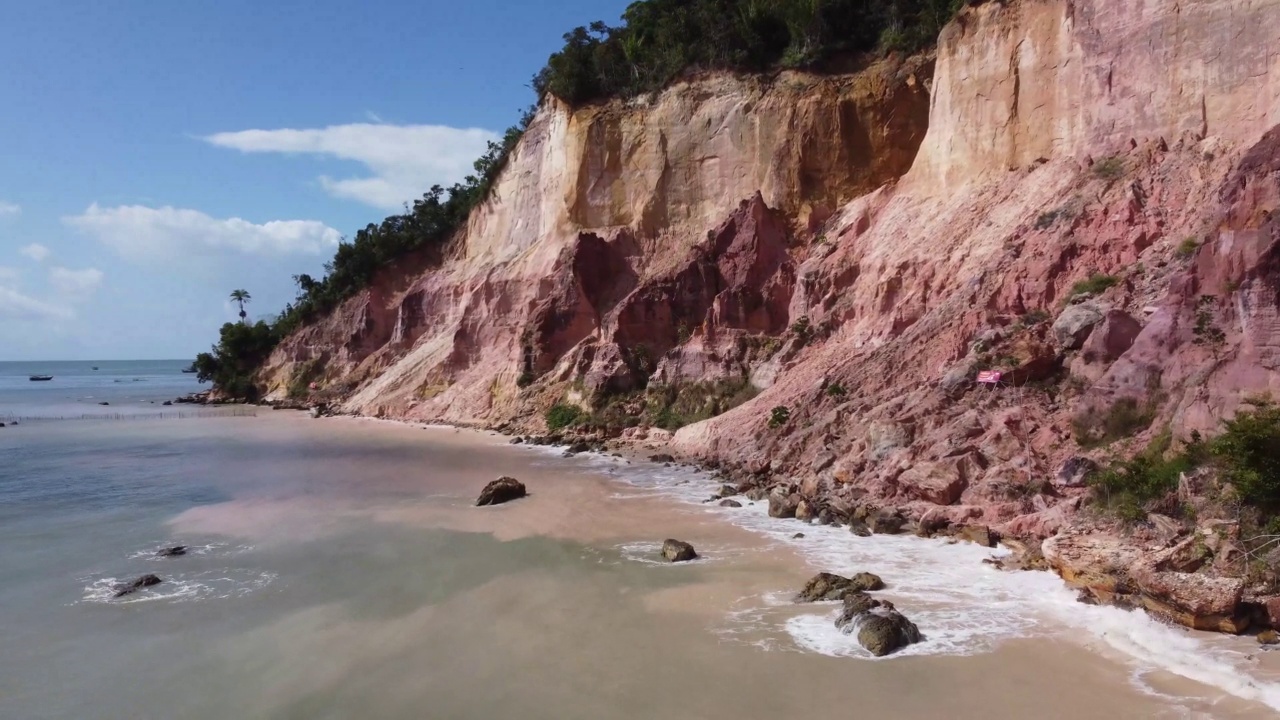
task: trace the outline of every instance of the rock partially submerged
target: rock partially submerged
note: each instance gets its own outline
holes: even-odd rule
[[[162,579],[153,574],[147,574],[129,582],[117,584],[114,588],[114,593],[113,597],[117,598],[131,594],[146,587],[154,586],[161,583]]]
[[[796,597],[797,602],[835,601],[845,599],[848,595],[883,589],[885,585],[880,577],[871,573],[859,573],[851,577],[845,577],[830,573],[822,572],[810,579]]]
[[[649,456],[649,461],[656,463],[669,463],[674,462],[675,459],[672,455],[664,453],[660,453]]]
[[[177,557],[187,554],[188,548],[187,546],[180,545],[163,548],[157,551],[156,555],[160,557]]]
[[[734,508],[741,508],[742,504],[738,501],[731,499],[724,499],[720,501],[719,506],[723,507]]]
[[[662,554],[665,559],[670,562],[686,562],[697,558],[698,556],[693,546],[689,543],[674,539],[666,539],[663,544],[662,550]]]
[[[517,499],[525,497],[527,493],[525,486],[515,478],[503,476],[485,486],[476,502],[477,506],[495,505],[504,503]]]
[[[857,633],[858,642],[876,657],[882,657],[910,644],[918,642],[923,638],[917,626],[900,613],[890,602],[875,599],[865,593],[856,592],[845,596],[842,612],[835,622],[837,628],[848,634]]]

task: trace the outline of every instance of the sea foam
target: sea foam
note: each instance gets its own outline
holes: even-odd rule
[[[1134,685],[1159,696],[1144,679],[1153,673],[1166,672],[1280,710],[1280,684],[1254,676],[1237,639],[1234,648],[1223,647],[1204,636],[1160,623],[1142,612],[1080,604],[1071,590],[1052,572],[1004,572],[982,562],[984,558],[1006,554],[1007,550],[905,536],[855,537],[845,528],[803,525],[804,539],[792,538],[802,526],[797,521],[771,518],[763,501],[733,510],[702,502],[722,484],[710,475],[685,467],[626,462],[600,454],[581,454],[577,459],[637,489],[666,495],[797,550],[815,569],[846,574],[869,570],[883,576],[888,586],[883,593],[917,624],[926,639],[882,660],[921,655],[968,655],[993,651],[1001,642],[1014,638],[1055,637],[1079,642],[1127,660],[1133,668]],[[835,627],[836,606],[820,604],[781,620],[779,629],[790,637],[796,648],[835,657],[873,659],[855,640]],[[734,609],[726,635],[733,635],[775,617],[776,593]],[[754,638],[750,644],[776,650],[775,640]]]

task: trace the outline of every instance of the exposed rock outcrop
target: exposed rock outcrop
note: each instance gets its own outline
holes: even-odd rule
[[[278,395],[301,362],[320,362],[322,384],[341,396],[340,411],[544,432],[543,411],[556,401],[596,410],[622,397],[741,382],[752,391],[697,415],[711,418],[677,430],[628,429],[625,436],[644,447],[717,465],[753,503],[768,500],[770,516],[848,521],[854,533],[971,528],[977,542],[1046,540],[1044,556],[1056,570],[1100,600],[1119,597],[1191,627],[1240,630],[1242,589],[1223,561],[1193,567],[1162,555],[1178,543],[1177,530],[1156,550],[1079,525],[1078,510],[1089,502],[1088,477],[1110,452],[1134,452],[1165,431],[1175,440],[1212,432],[1252,394],[1280,395],[1280,61],[1280,5],[1238,1],[1112,3],[1103,0],[1018,0],[970,5],[942,33],[935,56],[881,62],[854,76],[821,77],[789,72],[770,80],[713,74],[682,82],[648,99],[572,109],[552,98],[541,108],[489,197],[447,249],[383,272],[368,290],[280,344],[260,377]],[[1120,445],[1104,424],[1117,408],[1135,408]]]
[[[698,557],[694,547],[689,543],[674,539],[668,539],[663,542],[662,553],[663,557],[669,562],[685,562],[693,560]]]
[[[153,574],[147,574],[128,582],[120,583],[113,588],[113,597],[118,598],[135,593],[145,588],[161,584],[164,581],[159,577]]]
[[[525,497],[527,493],[525,485],[513,477],[503,476],[487,484],[476,501],[476,506],[496,505]]]

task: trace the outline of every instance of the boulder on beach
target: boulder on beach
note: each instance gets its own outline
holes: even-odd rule
[[[160,584],[163,580],[154,574],[147,574],[129,582],[117,584],[114,588],[114,593],[113,597],[121,597],[135,592],[143,588]]]
[[[895,511],[885,510],[880,510],[873,514],[868,518],[867,523],[871,532],[878,534],[896,534],[900,532],[906,523],[905,518]]]
[[[495,505],[504,503],[527,496],[525,485],[514,478],[504,476],[487,484],[481,493],[476,503],[477,506]]]
[[[796,602],[812,602],[842,600],[851,594],[883,589],[885,587],[881,578],[871,573],[859,573],[850,578],[830,573],[822,572],[810,579],[796,597]]]
[[[1273,645],[1280,644],[1280,634],[1275,630],[1266,630],[1259,633],[1256,638],[1258,643],[1262,645]]]
[[[665,559],[670,562],[683,562],[692,560],[698,557],[694,547],[689,543],[674,539],[666,539],[663,544],[662,550],[662,554]]]
[[[524,443],[524,437],[513,437],[509,442],[510,444],[517,445]]]
[[[727,498],[735,496],[738,494],[737,489],[733,486],[727,484],[723,484],[718,494],[720,498]]]
[[[768,497],[769,493],[767,488],[756,486],[747,490],[742,494],[749,500],[754,502],[763,501]]]
[[[178,545],[164,548],[157,551],[156,555],[160,557],[177,557],[187,554],[188,548],[187,546]]]
[[[818,514],[813,505],[810,501],[801,499],[796,505],[795,512],[796,519],[805,522],[809,522],[816,518]]]
[[[858,642],[875,656],[880,657],[891,653],[907,645],[921,641],[922,637],[917,626],[900,613],[891,603],[873,598],[865,593],[854,592],[844,597],[844,606],[840,615],[835,622],[836,627],[849,634],[857,633]]]
[[[586,441],[577,441],[569,446],[566,451],[566,455],[574,455],[591,451],[591,447]]]
[[[794,518],[800,503],[798,495],[791,492],[788,487],[780,485],[773,488],[768,495],[769,508],[768,515],[775,518]]]
[[[738,501],[731,499],[723,499],[719,504],[720,507],[735,508],[741,508],[742,504]]]
[[[667,463],[674,462],[675,459],[672,455],[664,453],[650,455],[649,460],[655,463]]]

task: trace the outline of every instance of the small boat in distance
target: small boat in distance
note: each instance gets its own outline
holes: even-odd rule
[[[45,375],[33,375],[29,377],[29,381],[49,381],[53,379],[53,376]]]
[[[182,369],[181,373],[192,374],[197,373],[197,370],[194,363],[186,368]]]
[[[91,369],[95,371],[99,370],[99,367],[97,366],[92,366],[92,368]]]

